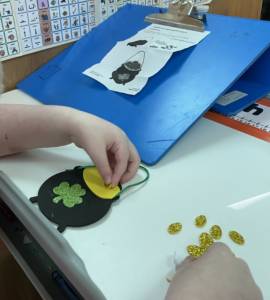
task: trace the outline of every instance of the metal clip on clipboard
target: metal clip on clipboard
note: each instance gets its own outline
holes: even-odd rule
[[[206,20],[205,18],[205,14],[208,10],[208,6],[203,4],[210,4],[211,0],[176,0],[169,3],[169,7],[167,12],[165,13],[152,14],[145,17],[145,21],[147,22],[169,26],[180,28],[193,30],[203,32],[205,28],[204,24]]]

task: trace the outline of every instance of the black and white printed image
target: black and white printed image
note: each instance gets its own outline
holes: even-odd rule
[[[145,52],[143,51],[139,51],[138,53],[133,56],[127,61],[121,65],[118,69],[113,72],[112,75],[111,79],[112,79],[118,84],[122,84],[124,85],[129,82],[133,80],[138,75],[142,68],[144,62],[145,56]]]

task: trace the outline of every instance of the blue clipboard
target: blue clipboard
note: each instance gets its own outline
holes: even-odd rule
[[[146,15],[160,11],[160,8],[127,5],[94,29],[72,46],[65,50],[55,58],[18,84],[18,88],[46,104],[53,104],[70,106],[96,115],[106,119],[121,127],[125,131],[136,146],[144,163],[152,165],[158,162],[165,154],[194,123],[205,112],[212,107],[217,98],[236,85],[238,80],[268,85],[268,80],[260,72],[265,70],[262,62],[259,69],[253,69],[245,75],[244,74],[270,46],[270,22],[213,15],[207,15],[207,29],[212,32],[201,43],[196,46],[175,54],[161,71],[149,80],[145,88],[135,96],[125,95],[107,90],[104,86],[81,73],[90,66],[99,62],[113,47],[117,41],[125,40],[148,25],[143,19]]]
[[[229,95],[230,93],[239,92],[244,95],[238,99],[236,94],[236,99],[230,103],[223,105],[219,104],[218,100],[211,109],[215,111],[224,115],[229,116],[236,114],[257,101],[263,97],[270,92],[270,76],[268,73],[270,66],[270,49],[268,49],[248,70],[226,93]]]

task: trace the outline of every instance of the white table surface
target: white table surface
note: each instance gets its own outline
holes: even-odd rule
[[[62,234],[83,261],[90,276],[109,300],[163,300],[167,289],[166,275],[173,269],[173,256],[180,260],[186,256],[186,246],[197,242],[200,233],[209,229],[212,224],[220,224],[224,232],[223,241],[230,245],[234,251],[248,262],[257,281],[263,291],[265,299],[270,299],[270,290],[269,281],[270,275],[268,250],[270,245],[270,224],[269,220],[270,204],[270,144],[202,118],[192,128],[157,165],[149,168],[151,174],[150,181],[142,188],[123,197],[113,205],[108,215],[96,224],[78,229],[68,228]],[[89,157],[81,150],[72,145],[64,147],[36,150],[0,159],[0,167],[23,192],[28,197],[35,196],[41,184],[49,177],[64,170],[79,165],[89,164]],[[34,103],[33,99],[19,91],[13,91],[3,95],[0,99],[0,103]],[[243,247],[232,243],[227,236],[227,231],[236,229],[246,237],[246,243]],[[175,236],[171,236],[166,232],[168,224],[179,221],[183,224],[183,232]],[[200,214],[205,214],[208,218],[208,224],[202,231],[193,225],[194,217]],[[37,208],[36,213],[42,215]]]

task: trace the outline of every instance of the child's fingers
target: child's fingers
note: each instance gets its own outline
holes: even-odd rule
[[[91,154],[86,148],[86,150],[87,152],[95,164],[101,175],[104,181],[107,185],[110,185],[112,182],[112,172],[109,163],[108,159],[105,145],[96,142],[94,151],[92,148]]]
[[[119,183],[122,176],[125,172],[127,168],[129,156],[128,145],[127,147],[127,142],[125,142],[121,141],[121,142],[113,146],[113,147],[111,150],[114,155],[115,159],[115,167],[113,171],[112,179],[111,183],[114,187],[115,186]]]
[[[140,158],[138,153],[134,145],[130,142],[129,143],[129,158],[127,168],[125,172],[121,178],[121,183],[124,183],[128,181],[133,178],[137,171],[140,164]]]

